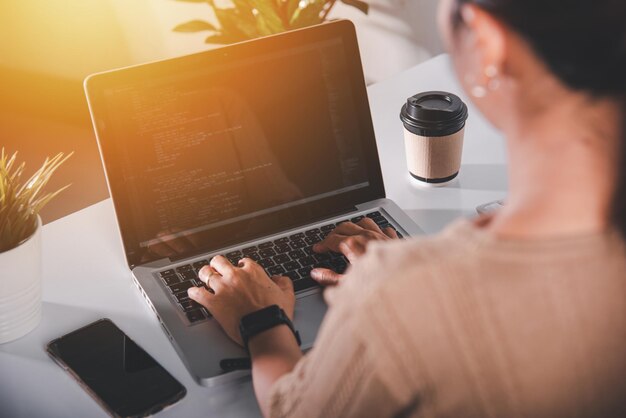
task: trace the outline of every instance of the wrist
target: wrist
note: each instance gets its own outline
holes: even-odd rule
[[[249,340],[258,335],[266,332],[277,327],[286,328],[289,330],[298,346],[301,344],[299,333],[295,329],[292,322],[283,310],[277,305],[272,305],[246,315],[240,320],[239,329],[245,348],[249,351]]]
[[[248,340],[248,348],[250,356],[252,359],[267,355],[272,355],[281,354],[287,352],[291,353],[295,351],[301,353],[299,346],[292,332],[288,326],[284,324],[282,324],[266,330],[255,335]]]

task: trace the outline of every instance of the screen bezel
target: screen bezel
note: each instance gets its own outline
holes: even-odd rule
[[[112,416],[118,417],[120,416],[116,410],[102,399],[98,393],[93,390],[83,378],[70,367],[58,349],[59,344],[63,342],[67,337],[79,334],[93,327],[97,327],[104,323],[113,327],[128,339],[131,340],[127,335],[108,318],[102,318],[51,341],[46,346],[46,351],[51,358],[60,366],[65,370],[88,392],[90,396]],[[161,399],[154,404],[146,407],[147,408],[136,416],[149,416],[154,414],[168,406],[172,405],[184,398],[187,392],[186,388],[155,360],[156,364],[177,383],[179,387],[177,391],[167,398]],[[137,345],[145,354],[151,357],[143,348]]]
[[[364,153],[369,186],[295,207],[271,213],[272,220],[290,219],[276,229],[276,224],[266,230],[258,231],[252,236],[237,236],[236,223],[223,230],[220,235],[233,238],[204,244],[201,248],[195,248],[188,254],[180,254],[179,258],[185,258],[200,252],[208,252],[254,239],[331,216],[341,212],[348,212],[359,204],[385,197],[384,187],[362,65],[354,26],[351,21],[341,20],[311,27],[227,46],[196,54],[126,68],[93,75],[85,79],[85,90],[106,176],[110,194],[113,201],[128,264],[130,268],[164,258],[155,256],[147,258],[142,252],[130,214],[128,195],[123,185],[122,170],[117,168],[115,158],[109,158],[115,139],[106,128],[104,93],[107,89],[121,85],[127,85],[134,80],[178,74],[201,66],[222,65],[252,57],[285,50],[340,37],[345,47],[347,70],[350,77],[355,110],[360,130],[360,141]]]

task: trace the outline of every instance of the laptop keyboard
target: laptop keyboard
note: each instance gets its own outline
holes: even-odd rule
[[[318,254],[312,251],[312,246],[325,238],[340,223],[348,221],[357,222],[365,217],[358,216],[353,218],[311,229],[288,236],[268,241],[225,254],[226,258],[235,266],[241,258],[249,258],[255,261],[264,268],[268,275],[282,275],[288,277],[292,280],[295,292],[319,286],[310,276],[312,268],[328,268],[340,274],[344,273],[349,264],[346,258],[341,254],[332,252]],[[194,323],[206,319],[211,316],[206,309],[188,297],[187,288],[204,285],[198,277],[199,270],[204,266],[209,264],[209,260],[205,259],[159,272],[160,277],[177,303],[178,307],[184,312],[189,322]],[[395,229],[380,212],[376,211],[364,215],[370,218],[381,228],[391,227]],[[400,239],[403,236],[396,230]]]

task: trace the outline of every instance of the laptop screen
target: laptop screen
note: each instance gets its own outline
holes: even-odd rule
[[[364,90],[360,66],[355,70],[345,36],[338,33],[333,36],[312,37],[308,42],[284,45],[259,40],[246,44],[257,47],[243,51],[235,46],[205,53],[214,59],[196,61],[199,55],[142,66],[142,74],[131,74],[133,68],[119,71],[115,81],[99,85],[98,107],[91,103],[106,170],[128,256],[138,264],[165,257],[187,256],[198,250],[210,250],[251,239],[346,209],[346,204],[359,202],[340,201],[342,196],[369,198],[380,169],[371,166],[372,143],[371,122],[365,124],[358,105]],[[291,38],[286,34],[274,38]],[[355,87],[354,77],[360,79]]]

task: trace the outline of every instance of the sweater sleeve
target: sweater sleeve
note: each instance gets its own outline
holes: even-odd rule
[[[319,332],[314,348],[298,363],[294,370],[277,381],[271,391],[270,416],[274,418],[285,417],[370,417],[415,416],[418,403],[389,387],[389,381],[398,378],[397,370],[402,367],[400,359],[394,357],[392,348],[387,351],[388,341],[377,341],[385,338],[385,334],[374,328],[379,328],[367,313],[376,310],[376,302],[363,291],[368,281],[366,263],[355,266],[338,289],[328,289],[331,293],[329,310]]]

